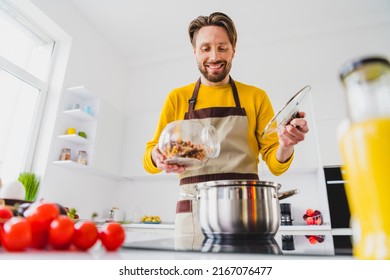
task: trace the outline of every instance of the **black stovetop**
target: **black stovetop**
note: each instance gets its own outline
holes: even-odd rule
[[[140,241],[135,241],[127,240],[121,248],[125,249],[152,250],[191,252],[216,253],[234,253],[257,254],[286,255],[301,255],[307,256],[312,255],[321,256],[344,255],[352,255],[352,247],[350,235],[332,235],[330,231],[324,234],[298,232],[293,234],[283,234],[283,232],[278,232],[274,238],[265,240],[257,239],[247,239],[231,240],[211,239],[204,236],[196,236],[192,235],[177,237]]]

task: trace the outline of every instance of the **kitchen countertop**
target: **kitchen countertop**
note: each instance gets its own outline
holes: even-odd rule
[[[295,251],[283,251],[282,254],[274,254],[242,251],[232,252],[230,247],[225,252],[219,244],[216,248],[214,244],[205,251],[205,247],[192,247],[174,248],[172,244],[176,244],[178,240],[173,238],[173,232],[165,235],[158,233],[152,236],[147,236],[142,232],[131,232],[131,228],[155,228],[174,229],[174,224],[130,224],[125,226],[126,230],[126,240],[123,248],[115,252],[106,252],[99,242],[87,252],[71,251],[53,251],[31,250],[21,253],[13,253],[5,252],[3,248],[0,248],[0,260],[29,260],[33,259],[40,260],[50,259],[63,260],[140,260],[159,259],[190,260],[199,259],[203,260],[210,259],[215,260],[222,259],[268,259],[272,260],[285,259],[327,259],[331,260],[340,259],[345,259],[350,260],[354,258],[349,254],[335,255],[332,235],[350,235],[349,229],[331,231],[329,230],[301,231],[280,229],[275,237],[278,243],[280,243],[280,238],[284,236],[294,235],[295,239]],[[325,235],[325,243],[310,244],[306,235]]]
[[[236,259],[245,260],[285,260],[289,259],[304,260],[310,259],[323,260],[353,260],[352,256],[343,255],[337,256],[330,256],[312,255],[308,256],[302,255],[285,255],[281,256],[277,255],[234,253],[212,253],[175,251],[147,250],[140,250],[136,249],[132,250],[122,249],[116,252],[107,252],[98,245],[87,252],[65,251],[67,252],[55,251],[29,251],[21,253],[6,253],[2,250],[0,250],[0,260],[232,260]]]
[[[169,229],[174,230],[175,226],[174,223],[128,223],[130,224],[125,224],[121,225],[126,229],[129,228],[129,229],[133,228],[150,229]]]
[[[376,271],[380,271],[384,277],[375,277],[379,279],[386,279],[390,268],[386,262],[355,262],[353,256],[349,254],[335,254],[331,236],[346,236],[350,233],[350,229],[342,229],[323,231],[316,230],[312,231],[279,230],[275,239],[291,234],[294,236],[296,253],[283,250],[283,254],[236,252],[217,252],[221,247],[206,247],[212,251],[203,251],[198,247],[187,249],[172,250],[170,245],[177,240],[164,233],[170,230],[159,232],[150,241],[143,231],[132,232],[132,227],[126,227],[126,240],[123,248],[115,252],[106,252],[99,242],[87,252],[71,251],[37,251],[31,250],[21,253],[6,253],[0,247],[0,262],[2,266],[2,273],[16,275],[21,279],[38,273],[41,280],[53,279],[53,275],[62,276],[58,279],[97,277],[107,279],[121,279],[125,276],[137,279],[160,279],[161,276],[150,274],[132,274],[138,271],[148,272],[159,270],[174,272],[179,271],[179,274],[171,274],[173,279],[188,279],[185,275],[180,273],[187,269],[193,272],[201,270],[202,274],[192,275],[200,279],[231,279],[233,270],[237,268],[236,279],[245,279],[250,276],[259,278],[262,274],[244,275],[238,274],[249,268],[257,271],[272,270],[271,276],[276,279],[310,279],[314,278],[328,279],[332,277],[343,278],[372,277],[373,266]],[[305,235],[322,235],[326,235],[324,242],[311,245]],[[305,244],[306,248],[319,248],[318,254],[313,250],[306,255],[302,250],[302,244]],[[128,270],[128,274],[123,274],[124,270]],[[136,227],[146,225],[132,225]],[[27,268],[20,271],[20,267]],[[48,265],[48,260],[53,261]],[[62,274],[57,275],[58,271]],[[215,275],[220,277],[211,277]]]
[[[314,225],[296,225],[286,226],[282,225],[279,227],[279,231],[311,231],[326,232],[332,230],[332,231],[337,230],[335,231],[342,230],[349,233],[350,233],[350,229],[331,229],[331,226],[328,224],[324,224],[320,226]],[[174,223],[135,223],[131,223],[123,224],[124,229],[125,228],[131,228],[152,229],[170,229],[174,230],[175,227]]]

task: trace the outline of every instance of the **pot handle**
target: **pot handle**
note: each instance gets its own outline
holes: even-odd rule
[[[186,193],[180,192],[180,196],[187,198],[191,200],[200,200],[200,196],[199,194],[195,195]]]
[[[284,199],[299,193],[299,190],[297,189],[293,189],[295,190],[290,190],[285,192],[277,193],[277,198],[280,200]]]

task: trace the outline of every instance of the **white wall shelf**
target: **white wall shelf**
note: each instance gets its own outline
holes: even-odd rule
[[[78,157],[80,151],[85,151],[87,155],[86,166],[92,166],[95,148],[95,139],[100,108],[100,100],[90,92],[84,86],[79,86],[77,87],[72,87],[65,90],[61,113],[58,126],[58,131],[54,161],[58,161],[64,148],[70,149],[71,154],[70,161],[65,161],[60,165],[72,166],[72,162],[81,166],[77,161]],[[69,128],[75,129],[75,134],[67,134]],[[85,133],[86,137],[82,137],[78,135],[79,131]]]
[[[67,110],[63,111],[63,114],[73,118],[79,121],[86,122],[90,121],[94,121],[97,119],[93,116],[85,112],[81,109],[73,109],[71,110]]]
[[[61,165],[61,166],[84,170],[88,168],[86,165],[84,165],[72,160],[60,160],[58,161],[54,161],[54,164]]]
[[[68,168],[85,172],[96,175],[115,180],[116,181],[132,181],[132,179],[127,177],[117,175],[102,171],[91,167],[86,165],[84,165],[72,160],[66,160],[62,161],[60,160],[59,160],[52,162],[56,165],[62,166]]]
[[[90,141],[86,138],[80,136],[76,134],[70,134],[66,135],[59,135],[58,138],[71,143],[81,145],[86,145],[91,144],[91,141]]]
[[[329,224],[323,224],[321,225],[297,225],[281,226],[279,227],[279,231],[327,231],[331,230],[331,225]]]
[[[58,133],[55,153],[53,162],[57,165],[117,180],[132,180],[129,178],[122,176],[120,167],[122,158],[121,148],[123,144],[124,116],[117,112],[117,110],[93,94],[83,86],[70,87],[66,89],[59,122],[58,127]],[[71,153],[70,160],[60,161],[61,153],[64,148],[70,149]],[[80,150],[87,152],[87,159],[86,164],[82,164],[77,161]],[[69,128],[75,128],[76,134],[67,134]],[[86,137],[79,136],[79,132],[84,132]]]

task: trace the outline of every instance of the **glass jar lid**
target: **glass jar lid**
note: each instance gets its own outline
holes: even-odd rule
[[[388,60],[383,57],[377,56],[374,56],[370,57],[366,57],[354,60],[347,63],[343,66],[342,67],[340,71],[340,79],[343,80],[349,75],[353,72],[365,66],[365,65],[374,64],[381,64],[390,67],[390,64]],[[374,77],[379,76],[374,73],[370,74]]]

